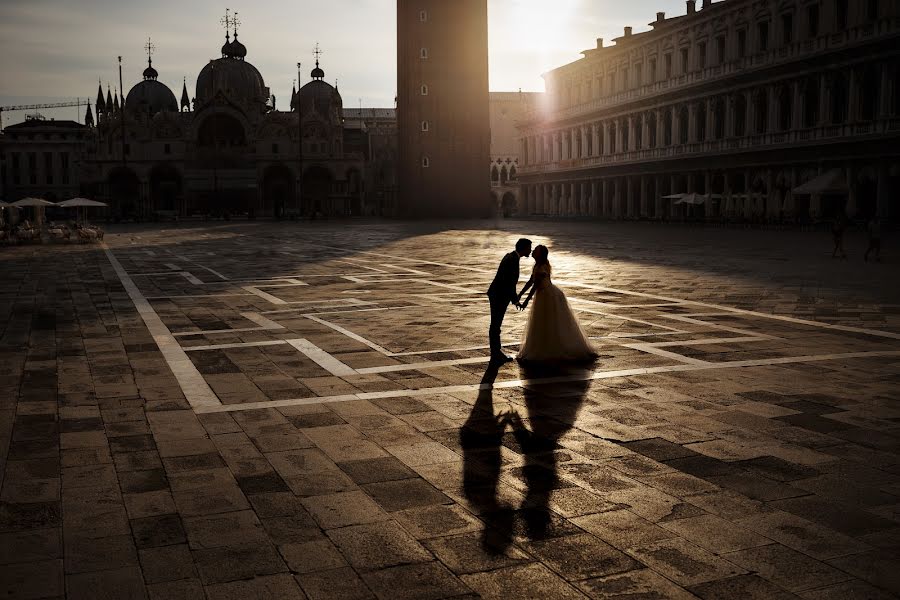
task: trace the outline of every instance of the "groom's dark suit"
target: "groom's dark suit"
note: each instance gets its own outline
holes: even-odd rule
[[[516,286],[519,279],[519,265],[520,257],[518,252],[511,252],[502,259],[494,279],[487,292],[490,301],[491,317],[489,332],[489,337],[491,356],[496,358],[503,355],[500,337],[501,327],[507,309],[510,303],[514,303],[518,301]]]

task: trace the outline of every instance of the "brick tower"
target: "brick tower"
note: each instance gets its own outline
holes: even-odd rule
[[[398,50],[399,208],[400,216],[419,217],[481,217],[490,215],[490,148],[488,58],[487,0],[398,0]]]

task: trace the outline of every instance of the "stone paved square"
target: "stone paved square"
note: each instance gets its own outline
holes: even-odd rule
[[[887,237],[884,263],[831,260],[828,234],[671,226],[503,221],[413,223],[362,221],[305,223],[184,223],[167,227],[113,227],[102,244],[5,246],[0,284],[0,530],[3,591],[8,597],[90,597],[92,589],[124,597],[174,597],[387,598],[498,597],[585,598],[888,598],[900,596],[896,567],[900,548],[900,280]],[[549,246],[555,276],[601,356],[590,366],[489,366],[487,289],[500,259],[522,235]],[[507,353],[515,353],[528,316],[509,311],[502,334]],[[850,233],[846,247],[860,255],[863,237]]]

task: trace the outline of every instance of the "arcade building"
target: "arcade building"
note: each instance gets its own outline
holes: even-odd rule
[[[667,18],[661,11],[646,32],[637,33],[627,26],[611,47],[601,39],[578,60],[545,74],[549,108],[534,112],[521,121],[520,208],[524,214],[626,219],[666,219],[692,215],[712,219],[803,221],[840,218],[900,220],[900,3],[896,0],[721,0],[686,0],[686,14]],[[691,205],[685,206],[684,195],[690,195]]]

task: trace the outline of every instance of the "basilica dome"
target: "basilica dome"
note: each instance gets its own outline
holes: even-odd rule
[[[312,80],[300,89],[298,95],[302,112],[306,114],[313,110],[324,116],[329,116],[336,110],[339,115],[342,107],[342,99],[337,89],[324,81],[324,72],[316,61],[316,66],[311,73]]]
[[[126,97],[125,104],[127,110],[133,112],[154,115],[160,112],[167,111],[178,112],[178,105],[174,93],[164,84],[157,80],[158,74],[150,62],[143,74],[144,80],[133,86]]]
[[[244,60],[247,53],[246,47],[236,39],[227,42],[222,48],[222,58],[211,60],[201,71],[198,76],[196,88],[196,96],[198,104],[211,100],[219,90],[228,97],[235,100],[252,103],[257,102],[264,103],[268,100],[269,92],[259,71],[250,63]]]

